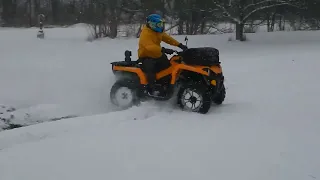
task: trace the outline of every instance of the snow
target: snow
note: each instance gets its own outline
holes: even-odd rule
[[[35,39],[36,33],[34,29],[4,29],[0,31],[0,103],[6,105],[1,110],[3,117],[14,115],[13,122],[29,126],[0,132],[0,180],[16,180],[20,179],[33,180],[64,180],[111,179],[118,180],[131,179],[136,180],[191,179],[211,179],[228,180],[233,179],[254,180],[287,179],[294,180],[320,178],[320,112],[320,86],[318,82],[320,61],[318,61],[320,40],[319,32],[284,32],[247,34],[248,42],[236,42],[228,41],[230,34],[214,36],[189,36],[189,47],[214,46],[220,50],[222,64],[226,78],[227,98],[223,105],[212,107],[209,113],[205,115],[184,112],[177,108],[173,101],[165,102],[145,102],[141,106],[122,111],[116,111],[109,101],[109,91],[114,80],[109,63],[124,59],[123,52],[127,49],[133,50],[133,57],[136,57],[137,39],[106,39],[93,42],[86,42],[86,30],[80,27],[46,29],[46,39]],[[38,123],[65,116],[81,116],[52,122]],[[16,108],[11,112],[6,112],[10,106]],[[180,41],[184,40],[184,36],[175,36]],[[0,126],[6,126],[0,120]]]

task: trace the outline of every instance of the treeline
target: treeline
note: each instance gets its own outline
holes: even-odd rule
[[[314,29],[320,29],[320,0],[1,0],[1,19],[2,26],[37,26],[38,20],[38,15],[43,14],[46,16],[45,24],[56,25],[68,25],[78,23],[86,23],[91,25],[95,38],[103,37],[107,36],[113,38],[117,37],[120,26],[126,24],[143,24],[146,16],[151,13],[161,13],[166,19],[169,28],[176,28],[178,34],[186,34],[190,35],[201,34],[206,34],[218,24],[222,22],[228,22],[234,24],[236,28],[236,40],[245,40],[244,33],[252,31],[252,28],[261,24],[267,25],[268,31],[280,30],[284,30],[285,24],[289,22],[290,26],[297,30]],[[135,35],[139,35],[138,31]]]

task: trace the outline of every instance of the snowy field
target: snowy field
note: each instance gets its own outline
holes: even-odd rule
[[[0,118],[9,119],[12,123],[30,126],[0,132],[0,180],[86,180],[90,179],[127,180],[162,180],[166,179],[179,180],[211,179],[226,180],[311,180],[320,178],[320,93],[319,77],[320,37],[318,31],[310,32],[284,32],[247,34],[248,42],[229,42],[229,34],[213,36],[189,36],[189,47],[212,46],[220,50],[222,64],[226,78],[227,96],[225,103],[220,106],[213,106],[208,114],[204,115],[182,112],[171,102],[148,102],[124,111],[115,111],[109,101],[109,91],[114,81],[110,66],[110,62],[124,59],[124,50],[131,49],[135,58],[138,39],[105,39],[93,42],[86,42],[87,29],[74,27],[46,29],[46,40],[35,39],[36,29],[0,29],[0,104],[6,105],[0,108]],[[82,116],[53,122],[38,123],[67,116]],[[6,123],[0,119],[0,126],[5,127]],[[180,42],[185,36],[175,36]]]

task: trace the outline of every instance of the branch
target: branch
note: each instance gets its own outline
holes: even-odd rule
[[[132,10],[127,8],[121,7],[119,7],[119,9],[128,13],[133,13],[142,12],[142,10]]]
[[[278,6],[287,5],[296,7],[300,7],[295,5],[294,5],[290,3],[277,3],[279,4],[268,5],[270,6],[265,6],[255,9],[249,13],[243,18],[242,22],[244,22],[253,14],[259,11],[270,8]]]
[[[140,3],[139,5],[137,1],[133,1],[133,0],[129,3],[131,4],[122,5],[118,6],[119,9],[125,12],[130,13],[134,13],[143,12],[142,8],[143,9],[141,4]],[[131,9],[125,7],[131,6],[129,7],[134,7],[130,5],[134,5],[137,9]],[[121,0],[117,0],[119,1]]]
[[[279,3],[290,3],[285,1],[279,0],[281,1],[273,0],[263,0],[265,1],[261,1],[257,3],[250,4],[245,7],[244,7],[243,11],[244,11],[249,8],[253,6],[255,6],[270,2]]]
[[[168,31],[178,26],[180,24],[176,24],[167,29],[164,31]]]
[[[219,10],[217,9],[213,9],[209,8],[209,9],[195,8],[196,7],[192,8],[185,8],[182,10],[179,11],[184,12],[194,11],[205,12],[209,12],[209,13]]]
[[[216,31],[220,32],[222,34],[226,32],[224,32],[215,26],[214,25],[210,25],[210,29],[208,31],[212,28],[217,30]],[[207,31],[207,33],[208,33],[208,32]]]
[[[228,15],[224,17],[226,17],[237,23],[240,23],[240,20],[233,17],[231,15],[227,10],[227,9],[215,1],[214,0],[215,5],[221,9],[225,14],[226,14]]]
[[[258,23],[252,23],[253,26],[259,26],[263,24],[266,20],[262,20]],[[252,25],[250,24],[245,24],[248,25]]]

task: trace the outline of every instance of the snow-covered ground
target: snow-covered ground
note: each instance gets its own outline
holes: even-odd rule
[[[212,46],[220,49],[223,68],[226,77],[227,97],[223,105],[215,107],[206,115],[183,112],[176,108],[172,102],[145,102],[141,106],[122,111],[115,111],[109,101],[109,91],[114,80],[109,63],[124,59],[123,51],[131,49],[135,58],[137,47],[137,39],[106,39],[93,42],[86,42],[86,30],[78,27],[47,29],[45,40],[35,39],[35,29],[0,29],[0,103],[7,106],[0,108],[1,117],[6,117],[16,123],[26,125],[66,116],[83,116],[52,122],[40,123],[36,125],[0,132],[0,180],[71,180],[105,179],[118,180],[132,179],[137,180],[189,179],[250,180],[310,180],[320,178],[320,117],[319,52],[320,40],[319,32],[292,32],[260,33],[247,35],[249,42],[228,42],[230,35],[208,36],[189,36],[189,47]],[[185,37],[176,36],[181,42]],[[0,125],[5,125],[0,119]],[[12,106],[16,109],[7,109]]]

